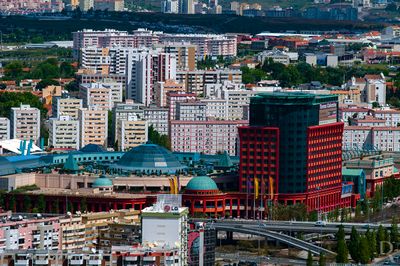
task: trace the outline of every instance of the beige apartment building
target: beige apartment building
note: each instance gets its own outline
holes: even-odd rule
[[[80,146],[83,147],[88,144],[95,144],[100,145],[105,147],[107,146],[108,128],[108,111],[94,108],[83,108],[78,111],[80,134]]]
[[[20,107],[15,107],[11,108],[11,115],[10,119],[11,123],[11,138],[14,138],[24,140],[32,140],[39,144],[40,134],[40,110],[29,105],[20,104]]]
[[[131,117],[124,120],[119,120],[117,128],[116,139],[118,142],[118,146],[119,150],[123,151],[128,150],[139,145],[146,143],[148,138],[148,122],[145,120],[138,120]]]
[[[49,119],[50,124],[49,129],[49,141],[48,145],[52,148],[57,150],[69,149],[73,149],[78,150],[80,146],[79,144],[80,142],[79,136],[80,132],[79,127],[79,121],[72,118],[68,116],[61,116],[58,118],[53,118]]]
[[[157,82],[155,85],[155,101],[157,106],[160,107],[166,107],[167,105],[167,93],[170,92],[185,92],[185,88],[184,84],[180,83],[175,82],[177,81],[171,80],[167,80],[164,82]]]
[[[74,120],[78,120],[78,110],[83,107],[82,100],[83,99],[71,98],[62,98],[58,97],[53,100],[52,107],[52,111],[53,117],[68,116],[72,119]]]
[[[111,110],[113,106],[112,105],[112,97],[111,88],[107,87],[100,83],[90,83],[88,84],[80,84],[79,89],[79,93],[80,97],[83,101],[83,106],[86,108],[90,107],[91,108],[96,108],[100,110]]]

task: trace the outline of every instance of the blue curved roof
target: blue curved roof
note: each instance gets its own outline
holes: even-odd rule
[[[214,180],[207,176],[195,176],[197,177],[193,177],[188,183],[186,187],[187,190],[218,190],[218,188]]]
[[[8,160],[8,159],[4,157],[0,157],[0,176],[14,174],[16,173],[16,169],[13,164],[13,163]]]
[[[95,180],[92,185],[93,188],[104,187],[114,186],[113,185],[112,180],[109,178],[103,175],[102,175],[95,179]]]
[[[148,172],[155,171],[165,173],[173,173],[178,170],[182,170],[187,168],[186,166],[182,165],[174,154],[165,148],[155,144],[148,143],[133,148],[122,156],[118,163],[111,168],[121,169],[131,171],[143,171]]]
[[[106,149],[103,149],[105,148],[99,145],[93,144],[87,144],[87,145],[83,147],[78,151],[83,152],[106,152]]]

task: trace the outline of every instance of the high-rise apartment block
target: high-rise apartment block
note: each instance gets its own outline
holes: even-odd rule
[[[316,95],[301,93],[262,93],[252,98],[250,105],[250,126],[239,128],[240,140],[240,166],[239,173],[240,181],[239,186],[241,191],[253,190],[248,185],[253,183],[254,178],[258,178],[263,188],[270,188],[267,194],[274,195],[273,199],[288,204],[305,203],[311,211],[319,208],[324,211],[333,210],[343,202],[342,195],[342,145],[343,123],[338,122],[338,107],[337,96],[327,95]]]
[[[222,84],[228,81],[237,84],[242,84],[242,73],[240,70],[222,69],[218,70],[206,70],[184,71],[177,71],[176,75],[176,79],[178,83],[182,83],[185,85],[186,91],[198,94],[205,94],[207,85]]]
[[[80,141],[79,134],[80,136],[79,121],[75,120],[71,117],[67,116],[60,116],[57,118],[50,118],[49,123],[50,121],[49,132],[49,141],[48,145],[53,149],[60,150],[65,150],[72,149],[77,150],[81,147],[79,146]]]
[[[144,111],[143,109],[144,105],[140,103],[136,103],[132,100],[127,99],[124,103],[118,103],[114,106],[112,111],[113,115],[113,122],[114,133],[115,135],[118,130],[117,128],[119,121],[124,120],[142,120],[144,117]]]
[[[71,119],[78,120],[78,110],[83,107],[82,103],[82,99],[73,98],[67,97],[54,97],[52,103],[52,115],[57,118],[61,116],[67,116],[71,118]]]
[[[154,85],[157,82],[173,79],[176,77],[176,57],[172,54],[163,53],[159,50],[149,50],[144,52],[136,51],[130,52],[127,57],[126,88],[126,97],[129,99],[133,99],[137,102],[143,103],[147,106],[153,101],[155,96]]]
[[[202,58],[205,56],[209,56],[213,57],[220,56],[237,56],[237,41],[236,36],[232,35],[203,34],[162,34],[160,37],[160,43],[176,43],[183,42],[192,44],[197,46],[197,57]],[[185,1],[193,1],[191,0],[182,0]]]
[[[133,48],[150,47],[157,44],[164,44],[169,47],[172,43],[190,44],[196,46],[196,58],[203,58],[206,56],[216,57],[219,56],[237,56],[237,39],[235,35],[231,34],[222,35],[212,34],[169,34],[161,32],[155,32],[144,29],[139,29],[130,33],[123,31],[119,31],[107,29],[103,31],[85,30],[73,33],[73,40],[74,58],[79,59],[81,50],[91,47],[102,48],[122,47],[123,48]],[[183,0],[179,2],[179,10],[184,9],[183,13],[193,13],[193,0]],[[188,56],[192,53],[188,51]]]
[[[118,11],[123,11],[124,9],[124,0],[94,0],[94,4],[93,6],[94,10],[99,10]]]
[[[80,146],[83,147],[88,144],[95,144],[106,147],[107,146],[108,128],[108,111],[94,108],[83,108],[78,111],[79,122],[80,136],[79,134],[80,140]]]
[[[148,123],[150,127],[151,125],[156,131],[162,135],[168,135],[169,110],[168,108],[159,107],[152,105],[149,106],[144,108],[144,119],[149,122]]]
[[[116,140],[117,141],[119,150],[124,151],[130,150],[130,149],[140,145],[146,143],[148,139],[148,122],[145,120],[141,120],[135,119],[131,117],[131,118],[119,120],[117,125]]]
[[[111,110],[113,106],[112,99],[112,92],[110,87],[107,87],[102,84],[98,83],[91,83],[87,84],[80,84],[79,89],[79,96],[83,101],[83,105],[85,108],[89,107],[98,109],[99,110]],[[118,88],[121,90],[121,87]]]
[[[171,146],[173,151],[186,152],[201,152],[205,154],[217,154],[226,151],[231,155],[237,155],[238,139],[238,127],[247,125],[248,121],[239,120],[231,121],[208,120],[204,121],[183,121],[175,120],[170,122],[170,130]]]
[[[6,140],[10,139],[10,120],[8,118],[4,117],[0,117],[0,140]]]
[[[167,106],[167,100],[166,100],[168,91],[169,92],[185,92],[185,88],[183,84],[178,83],[173,80],[166,80],[163,82],[157,82],[155,85],[155,101],[156,105],[160,107],[164,107]]]
[[[20,107],[15,107],[11,108],[11,115],[10,119],[11,123],[11,138],[14,138],[24,140],[32,140],[37,143],[39,143],[40,135],[40,124],[41,126],[40,110],[29,105],[20,104]]]
[[[166,43],[155,45],[155,47],[161,47],[163,51],[163,52],[173,54],[175,55],[177,63],[177,70],[181,70],[192,71],[196,69],[197,59],[196,55],[197,51],[197,47],[195,44],[178,42],[180,43]]]
[[[168,92],[166,95],[166,100],[167,106],[169,109],[169,120],[176,120],[176,103],[179,102],[184,102],[196,100],[196,96],[194,93],[174,92]]]

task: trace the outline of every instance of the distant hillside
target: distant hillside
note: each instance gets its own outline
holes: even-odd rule
[[[168,31],[173,31],[174,27],[169,27],[169,25],[178,25],[174,29],[182,30],[182,26],[192,27],[191,32],[227,32],[258,33],[264,31],[278,32],[289,30],[342,30],[363,31],[375,29],[380,29],[385,25],[374,23],[318,20],[308,20],[297,18],[275,18],[259,17],[253,18],[230,15],[186,15],[151,13],[123,13],[125,12],[113,13],[110,12],[106,18],[89,18],[49,21],[17,16],[0,18],[0,30],[3,34],[3,42],[30,42],[34,37],[41,36],[45,40],[62,40],[71,39],[71,32],[86,28],[98,29],[111,28],[130,31],[139,27],[147,27],[153,29]]]

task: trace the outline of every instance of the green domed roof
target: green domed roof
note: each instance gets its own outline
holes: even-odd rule
[[[188,183],[186,187],[187,190],[218,190],[218,188],[214,180],[207,176],[195,176],[197,177],[193,177]]]
[[[113,185],[112,180],[103,175],[102,175],[95,179],[95,180],[92,185],[93,188],[104,187],[114,186]]]

